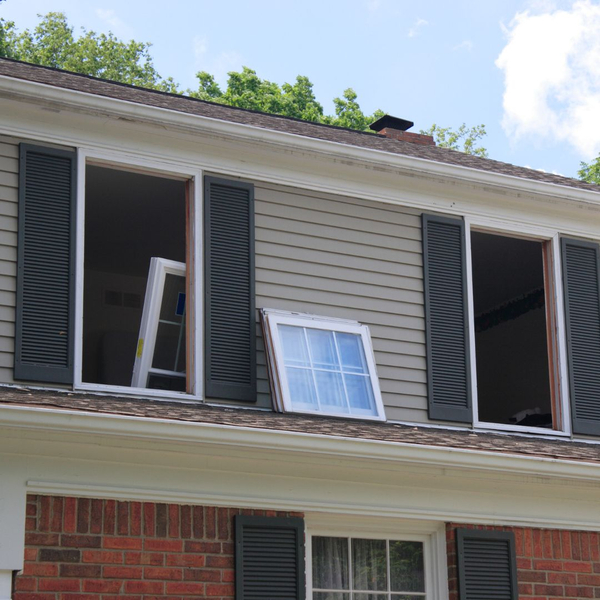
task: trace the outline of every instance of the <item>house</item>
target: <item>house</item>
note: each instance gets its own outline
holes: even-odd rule
[[[600,293],[599,289],[600,187],[436,147],[431,138],[407,131],[410,122],[388,116],[363,133],[208,103],[3,59],[0,63],[0,600],[228,599],[398,600],[600,598]]]

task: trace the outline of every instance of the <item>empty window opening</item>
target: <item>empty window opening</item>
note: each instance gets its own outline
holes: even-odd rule
[[[548,339],[547,314],[549,314],[548,297],[549,282],[544,278],[547,243],[479,232],[471,232],[471,242],[476,360],[478,411],[480,421],[521,426],[553,428],[550,356],[551,343]]]
[[[86,170],[85,211],[84,286],[82,380],[87,383],[131,386],[143,308],[152,257],[186,263],[186,181],[96,166],[88,165]],[[156,352],[157,360],[171,355],[176,347],[177,361],[168,367],[182,371],[183,377],[153,377],[139,386],[186,391],[185,364],[186,333],[178,326],[163,326],[159,333]],[[172,306],[162,306],[161,316],[164,320],[182,323],[182,297],[186,285],[176,281],[177,289],[164,296],[164,302],[171,301]]]

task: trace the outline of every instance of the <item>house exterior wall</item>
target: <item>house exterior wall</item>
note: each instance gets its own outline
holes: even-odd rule
[[[234,600],[234,516],[240,514],[262,516],[303,516],[299,513],[201,506],[35,495],[27,495],[24,567],[15,579],[13,600],[95,600],[117,598],[137,600],[143,597],[163,597],[168,598],[194,597]]]
[[[484,529],[494,531],[510,531],[514,533],[518,588],[520,600],[547,600],[551,598],[568,598],[579,599],[600,597],[600,537],[596,531],[572,531],[556,529],[542,529],[523,527],[501,527],[448,523],[446,527],[449,585],[449,600],[459,600],[458,587],[456,545],[456,528]]]

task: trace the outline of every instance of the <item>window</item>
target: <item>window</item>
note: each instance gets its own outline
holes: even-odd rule
[[[87,389],[159,396],[189,394],[197,398],[254,402],[256,398],[256,332],[254,296],[254,197],[252,184],[206,176],[143,158],[72,149],[61,150],[24,144],[20,147],[19,194],[19,236],[14,379],[30,382],[57,383]]]
[[[419,600],[427,598],[425,575],[424,544],[420,541],[384,539],[312,536],[312,600]]]
[[[262,313],[274,402],[276,410],[309,413],[315,413],[372,419],[385,419],[368,328],[355,322],[331,319],[264,309]]]

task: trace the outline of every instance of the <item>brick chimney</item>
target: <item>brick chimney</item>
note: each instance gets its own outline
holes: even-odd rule
[[[370,129],[375,131],[380,135],[390,138],[417,144],[435,146],[435,142],[432,136],[408,132],[406,131],[415,124],[410,121],[388,115],[386,115],[369,125]]]

